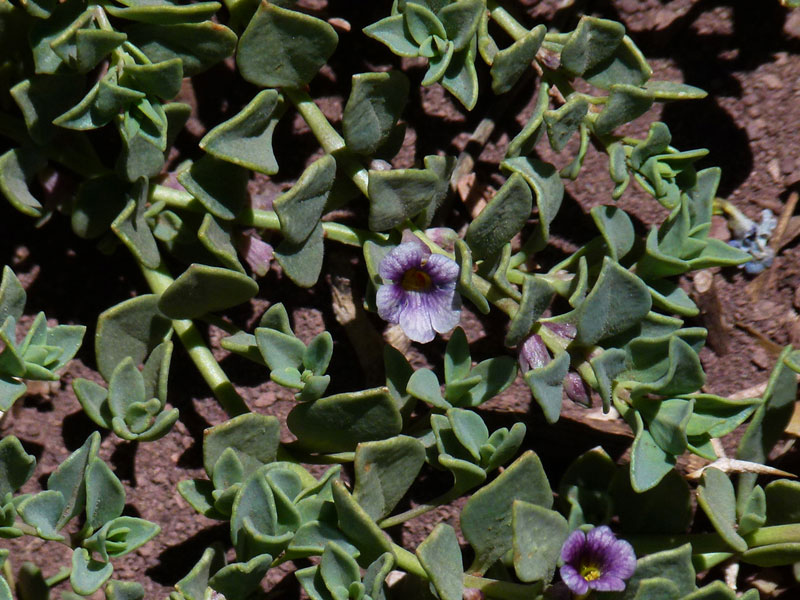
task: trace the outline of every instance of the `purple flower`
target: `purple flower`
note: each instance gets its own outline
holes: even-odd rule
[[[580,530],[573,531],[562,546],[561,557],[565,564],[560,568],[560,574],[562,579],[575,595],[585,595],[589,590],[608,591],[622,591],[625,587],[625,582],[636,570],[636,557],[632,547],[627,541],[617,539],[609,527],[601,526],[593,529],[587,534]]]
[[[379,287],[376,300],[379,316],[385,320],[399,325],[411,340],[423,343],[432,341],[436,332],[445,333],[457,325],[460,317],[461,301],[455,290],[460,268],[456,262],[442,255],[432,253],[422,243],[408,242],[399,245],[384,257],[379,266],[379,274],[387,283]]]

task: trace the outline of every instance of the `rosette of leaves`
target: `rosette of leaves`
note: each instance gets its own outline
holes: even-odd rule
[[[233,501],[243,482],[259,468],[276,460],[280,441],[280,424],[275,417],[249,412],[204,431],[203,460],[208,479],[199,479],[184,481],[178,484],[179,493],[198,511],[208,517],[222,520],[230,518]]]
[[[311,599],[332,598],[336,600],[386,600],[385,579],[396,563],[394,556],[386,551],[368,565],[363,576],[358,564],[348,551],[335,542],[328,542],[322,553],[319,564],[296,571],[295,575]]]
[[[325,374],[333,353],[333,343],[331,335],[326,331],[318,335],[307,346],[294,335],[285,307],[279,303],[272,306],[265,312],[253,334],[241,333],[225,338],[222,342],[223,347],[267,366],[270,370],[270,378],[282,386],[297,390],[296,399],[300,401],[316,400],[322,396],[330,383],[330,376]]]
[[[172,342],[166,341],[155,347],[144,364],[141,371],[137,368],[132,357],[127,357],[116,366],[107,385],[107,389],[97,383],[84,379],[76,379],[73,383],[73,389],[86,414],[97,424],[107,429],[111,429],[121,438],[132,441],[150,441],[158,439],[167,434],[178,418],[179,412],[177,408],[166,410],[167,387],[172,348]]]
[[[516,375],[516,362],[511,357],[503,356],[486,359],[473,367],[467,337],[461,327],[455,329],[446,346],[444,361],[444,394],[442,392],[438,377],[429,369],[418,369],[409,378],[406,389],[408,393],[438,409],[445,410],[455,407],[476,407],[501,393],[512,383]]]
[[[457,0],[453,2],[425,0],[406,0],[394,3],[391,15],[365,28],[364,33],[386,45],[394,54],[407,57],[425,57],[428,61],[429,66],[421,85],[429,85],[438,82],[455,96],[469,111],[475,106],[478,96],[478,83],[474,62],[477,55],[477,29],[486,6],[482,0]]]
[[[201,558],[188,574],[175,585],[175,590],[169,596],[169,600],[209,600],[219,594],[229,600],[243,600],[251,595],[258,587],[273,560],[269,554],[264,554],[244,563],[238,562],[227,564],[224,549],[218,545],[213,545],[205,550]]]
[[[26,453],[15,437],[4,438],[0,443],[0,499],[3,503],[3,521],[0,533],[1,537],[16,537],[23,534],[23,530],[15,526],[18,517],[42,540],[68,541],[62,531],[73,518],[83,514],[86,522],[77,535],[72,536],[73,549],[70,582],[74,591],[83,596],[92,594],[108,581],[114,569],[109,559],[120,557],[138,548],[158,534],[160,527],[146,520],[122,515],[125,503],[124,488],[112,471],[97,455],[101,436],[95,432],[47,478],[47,490],[34,494],[12,495],[33,473],[36,459]]]
[[[60,376],[56,373],[73,358],[81,344],[85,330],[85,326],[75,325],[60,325],[49,327],[43,311],[37,315],[23,340],[18,341],[16,334],[16,326],[23,314],[27,296],[22,286],[11,269],[5,266],[0,286],[0,345],[0,413],[10,409],[14,402],[24,394],[27,388],[23,380],[57,381]]]

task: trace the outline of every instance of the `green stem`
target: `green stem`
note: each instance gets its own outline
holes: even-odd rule
[[[16,585],[10,558],[6,558],[6,559],[3,565],[3,574],[11,590],[15,590]]]
[[[634,546],[637,554],[648,554],[678,547],[691,542],[693,554],[729,553],[733,551],[718,533],[704,533],[702,534],[667,535],[630,536],[625,538]],[[749,548],[754,548],[776,544],[789,543],[800,543],[800,524],[789,524],[763,527],[747,535],[743,536]]]
[[[45,584],[50,588],[54,587],[71,576],[71,568],[66,567],[62,567],[56,574],[45,580]]]
[[[249,412],[248,408],[216,360],[192,321],[187,319],[176,319],[171,321],[173,328],[196,366],[225,411],[232,417]],[[156,294],[162,294],[174,281],[162,263],[157,269],[150,269],[140,264],[141,270],[152,291]]]
[[[425,504],[420,505],[397,515],[383,519],[378,524],[381,528],[386,529],[390,528],[422,515],[442,505],[448,504],[457,498],[462,493],[454,488],[447,492]]]
[[[507,33],[516,41],[527,35],[530,32],[523,26],[508,12],[494,0],[487,0],[487,7],[490,12],[490,17]]]
[[[325,151],[330,154],[336,154],[338,164],[364,195],[369,198],[368,189],[369,178],[368,172],[360,163],[358,159],[348,152],[345,146],[345,141],[333,127],[307,92],[296,89],[286,89],[282,91],[295,106],[297,110],[306,122]]]
[[[541,592],[542,587],[541,583],[529,585],[502,581],[465,574],[463,581],[465,587],[479,589],[488,597],[499,598],[505,600],[529,600]],[[429,576],[415,555],[397,544],[392,544],[392,550],[396,559],[396,565],[400,569],[429,581]]]
[[[347,245],[361,247],[368,240],[381,243],[388,239],[387,235],[367,231],[351,227],[335,222],[322,222],[325,238]],[[207,212],[203,205],[187,192],[159,185],[154,185],[152,191],[152,202],[164,202],[167,207],[201,213]],[[281,225],[277,214],[273,211],[254,209],[247,209],[234,220],[242,226],[253,227],[264,230],[280,231]]]

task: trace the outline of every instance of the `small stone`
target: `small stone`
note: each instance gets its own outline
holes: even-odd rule
[[[762,80],[768,89],[776,90],[783,88],[783,81],[777,76],[773,74],[767,74],[762,77]]]
[[[781,168],[778,159],[772,159],[767,165],[766,169],[775,183],[781,183],[782,178],[781,175]]]
[[[755,118],[759,116],[761,112],[758,104],[750,105],[747,109],[747,113],[749,117]]]
[[[751,353],[751,361],[757,366],[762,369],[766,370],[772,366],[772,362],[766,351],[762,347],[758,347]]]

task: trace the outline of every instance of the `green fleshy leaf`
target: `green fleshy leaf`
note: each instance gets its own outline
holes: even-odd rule
[[[85,180],[79,188],[71,217],[72,230],[80,237],[86,239],[95,239],[106,233],[115,219],[125,208],[127,204],[128,185],[113,175],[107,175]]]
[[[457,286],[457,292],[472,302],[479,311],[483,314],[488,314],[490,310],[489,302],[483,294],[472,282],[473,268],[473,264],[471,252],[465,242],[461,239],[457,239],[455,245],[455,256],[460,268],[459,273],[459,280]]]
[[[610,96],[607,104],[594,123],[594,130],[599,136],[608,135],[618,127],[637,118],[649,110],[653,102],[653,96],[646,91],[634,85],[615,84],[610,87]]]
[[[425,448],[417,439],[405,436],[398,436],[386,440],[362,443],[357,446],[354,461],[354,466],[356,481],[353,493],[353,497],[370,517],[376,521],[390,514],[414,481],[425,460]]]
[[[715,468],[706,468],[703,473],[702,482],[698,489],[697,500],[716,530],[727,544],[736,551],[743,552],[747,549],[747,543],[736,531],[736,501],[733,486],[725,473]]]
[[[254,413],[246,413],[206,430],[204,434],[203,461],[207,473],[212,476],[216,464],[226,449],[233,449],[243,468],[243,476],[248,477],[259,468],[276,460],[280,438],[280,426],[276,417]]]
[[[760,486],[755,486],[746,502],[740,504],[742,507],[741,514],[737,505],[737,512],[738,522],[737,533],[741,536],[745,536],[755,531],[765,524],[767,519],[767,512],[766,495],[764,489]]]
[[[39,144],[47,144],[58,132],[52,121],[70,107],[80,100],[84,91],[84,77],[69,75],[38,75],[21,81],[12,87],[9,91],[21,111],[31,138]]]
[[[635,408],[642,414],[647,423],[649,431],[654,440],[665,452],[677,456],[681,455],[687,448],[687,438],[686,429],[693,410],[694,401],[674,399],[656,401],[645,399],[637,399],[634,403]]]
[[[548,423],[554,423],[559,419],[562,402],[562,384],[570,365],[570,358],[569,353],[563,352],[546,366],[531,370],[524,374],[524,378],[537,402],[540,406]]]
[[[548,110],[544,112],[543,117],[551,147],[557,152],[562,151],[583,122],[588,113],[589,104],[585,98],[578,94],[574,94],[567,102],[556,110]]]
[[[43,206],[31,193],[27,182],[46,166],[47,162],[43,155],[33,148],[17,148],[8,151],[0,157],[0,191],[5,196],[15,209],[29,216],[36,217],[42,216]]]
[[[594,207],[590,211],[595,224],[603,237],[610,256],[613,260],[618,261],[625,256],[633,247],[635,239],[635,234],[632,223],[626,212],[615,206],[602,205]]]
[[[707,92],[699,88],[686,84],[669,81],[648,81],[644,87],[658,101],[697,99],[701,99],[707,97]]]
[[[549,236],[549,228],[559,209],[564,195],[564,186],[558,173],[552,165],[534,158],[524,157],[505,159],[501,164],[503,168],[522,175],[535,194],[539,220],[539,236],[545,242]]]
[[[502,94],[510,91],[534,59],[544,39],[546,28],[543,24],[539,24],[509,47],[496,53],[491,66],[492,89],[495,94]]]
[[[14,323],[18,322],[23,314],[27,297],[24,289],[11,268],[5,265],[3,268],[2,280],[0,282],[0,322],[5,327],[9,317],[13,319]],[[13,331],[10,336],[13,337]]]
[[[476,551],[476,559],[468,571],[483,573],[499,558],[512,548],[512,508],[515,501],[524,501],[548,508],[552,507],[553,499],[549,484],[538,457],[531,451],[527,451],[491,483],[483,487],[468,500],[461,513],[461,527],[464,536]]]
[[[122,484],[107,465],[100,459],[95,457],[89,463],[86,473],[86,508],[87,522],[92,528],[97,529],[109,521],[121,515],[125,502],[125,493]]]
[[[416,553],[421,565],[429,577],[432,584],[441,600],[461,600],[464,590],[462,557],[455,530],[449,525],[445,523],[439,523],[425,540],[416,548]]]
[[[125,245],[143,265],[151,269],[157,268],[161,261],[160,253],[154,237],[145,217],[149,195],[149,182],[144,178],[140,178],[136,182],[128,195],[129,199],[125,207],[114,220],[111,224],[111,228]]]
[[[441,39],[447,39],[446,31],[433,10],[422,3],[407,3],[403,10],[403,14],[408,33],[417,45],[421,45],[427,40],[433,36],[437,36]]]
[[[230,232],[218,223],[209,212],[204,217],[200,227],[197,232],[197,238],[206,249],[219,261],[221,265],[228,269],[237,271],[244,274],[245,270],[239,261],[236,249],[233,244],[232,236]]]
[[[235,34],[225,26],[209,21],[198,23],[183,23],[168,25],[162,25],[146,23],[135,23],[126,29],[129,41],[137,46],[148,58],[154,64],[177,58],[181,59],[184,77],[191,77],[204,71],[232,54],[236,46],[237,39]]]
[[[463,49],[473,40],[479,24],[480,19],[485,9],[484,1],[480,0],[459,0],[446,5],[438,11],[437,16],[446,31],[447,39],[453,43],[455,51],[459,51]]]
[[[109,123],[116,116],[144,98],[145,93],[118,85],[109,76],[99,81],[78,104],[53,120],[53,124],[62,127],[81,131],[99,128]]]
[[[591,345],[604,338],[618,334],[635,325],[645,317],[651,308],[651,300],[649,290],[640,279],[607,257],[605,257],[600,275],[592,290],[576,310],[575,323],[577,330],[575,341],[580,344]],[[609,308],[613,306],[625,306],[625,311],[614,311]]]
[[[220,569],[209,579],[209,586],[228,599],[244,598],[257,589],[270,567],[272,560],[272,556],[268,554],[262,554],[244,563],[232,563]]]
[[[58,523],[64,510],[65,504],[64,496],[58,490],[47,490],[27,497],[16,507],[17,512],[23,521],[35,529],[39,537],[48,540],[64,541],[65,537],[58,533]]]
[[[608,89],[617,84],[640,86],[646,82],[652,74],[652,70],[647,63],[641,52],[628,36],[624,36],[621,42],[616,48],[611,57],[584,72],[583,77],[591,84],[602,89]]]
[[[341,481],[335,480],[332,484],[332,494],[337,513],[339,530],[345,533],[350,540],[358,549],[360,553],[359,559],[360,565],[369,564],[376,560],[386,553],[394,556],[391,544],[382,531],[354,499]]]
[[[35,457],[27,454],[18,439],[12,435],[0,439],[0,503],[9,494],[16,492],[33,474],[36,463]]]
[[[477,74],[474,63],[477,52],[477,39],[473,37],[467,48],[454,53],[440,82],[443,87],[456,97],[467,110],[471,111],[477,103],[479,92]]]
[[[514,347],[523,342],[536,321],[540,318],[551,302],[554,292],[552,287],[546,280],[533,276],[526,276],[523,282],[522,297],[519,310],[510,320],[508,330],[504,342],[507,347]]]
[[[245,302],[258,293],[258,285],[249,277],[238,272],[227,269],[192,263],[162,294],[158,302],[158,309],[169,318],[178,319],[196,318],[210,312],[218,311]]]
[[[614,21],[587,16],[583,16],[579,22],[578,27],[571,33],[564,46],[561,53],[561,66],[572,75],[579,76],[598,67],[613,56],[615,51],[619,46],[625,34],[625,29],[622,24]]]
[[[364,28],[363,31],[366,35],[384,44],[396,55],[408,57],[414,57],[418,55],[419,50],[418,46],[410,36],[406,28],[403,14],[398,14],[380,20]]]
[[[206,155],[178,174],[178,181],[185,187],[187,191],[200,201],[207,210],[217,217],[223,220],[232,220],[239,214],[248,201],[247,184],[249,177],[247,170],[235,164]]]
[[[275,250],[274,256],[288,277],[297,285],[301,287],[312,287],[317,281],[321,272],[324,253],[324,234],[321,222],[318,222],[307,238],[300,244],[293,244],[286,240],[282,241]]]
[[[465,240],[476,257],[483,258],[497,254],[503,246],[507,243],[525,226],[532,209],[532,196],[530,188],[523,177],[518,173],[513,173],[501,188],[469,226],[465,235]]]
[[[158,97],[165,101],[173,98],[179,93],[183,76],[183,67],[179,57],[155,64],[143,65],[130,64],[125,66],[119,78],[120,84],[126,87],[144,92],[149,95]]]
[[[240,37],[236,59],[239,70],[243,78],[249,82],[264,87],[282,87],[299,88],[311,81],[336,48],[338,37],[334,29],[326,22],[302,13],[282,8],[270,3],[262,3]],[[264,52],[264,48],[270,48],[271,52]]]
[[[424,209],[434,200],[437,190],[438,178],[435,173],[426,169],[395,169],[387,171],[369,171],[368,191],[370,202],[369,228],[374,231],[384,231],[400,225],[407,219],[414,217]]]
[[[210,577],[225,565],[225,556],[224,549],[219,546],[219,543],[207,548],[198,562],[186,576],[176,583],[175,588],[180,594],[180,600],[204,600]]]
[[[336,172],[336,162],[332,155],[326,155],[313,163],[305,170],[292,188],[274,200],[273,205],[281,224],[281,233],[290,244],[302,244],[311,234],[319,222],[324,210]]]
[[[163,25],[201,22],[211,18],[221,7],[220,2],[213,1],[209,2],[198,2],[188,5],[180,5],[164,2],[144,2],[140,3],[132,2],[120,2],[127,5],[123,8],[110,5],[103,9],[112,16],[133,21]]]
[[[771,567],[795,564],[800,561],[800,543],[792,542],[785,542],[749,549],[740,556],[743,562],[762,567]]]
[[[336,452],[353,450],[359,442],[385,439],[398,434],[402,426],[402,419],[393,401],[386,388],[377,388],[349,393],[343,393],[295,406],[287,417],[288,428],[297,436],[299,442],[307,449],[318,452]]]
[[[164,340],[171,331],[171,322],[157,308],[159,296],[149,294],[135,297],[120,303],[104,311],[98,318],[95,340],[95,353],[98,369],[106,381],[110,380],[115,369],[126,357],[131,357],[135,364],[141,364],[149,353]]]
[[[84,547],[92,551],[98,552],[105,561],[109,557],[117,558],[125,555],[137,549],[158,535],[161,530],[158,525],[143,519],[125,516],[120,516],[107,523],[93,535],[84,542]]]
[[[609,491],[610,485],[618,469],[607,453],[602,448],[597,447],[582,454],[572,462],[562,476],[558,488],[558,502],[561,512],[567,515],[571,530],[585,524],[607,522],[612,514],[612,501]],[[626,472],[623,482],[628,481]],[[617,510],[617,506],[613,506],[613,510]]]
[[[390,72],[354,74],[352,78],[352,89],[343,113],[342,122],[343,134],[348,149],[359,154],[371,156],[388,140],[408,99],[409,87],[408,79],[401,71],[388,71]]]
[[[268,175],[274,175],[279,171],[272,145],[272,136],[284,109],[282,97],[274,90],[262,90],[236,115],[215,127],[202,138],[199,145],[208,153],[216,158]]]
[[[483,360],[470,371],[470,378],[480,377],[480,382],[476,385],[470,387],[463,396],[458,399],[458,406],[476,407],[500,394],[512,384],[516,376],[517,366],[515,360],[507,355]]]
[[[72,570],[70,576],[70,583],[73,589],[80,594],[86,596],[92,594],[100,588],[110,577],[113,571],[113,566],[109,563],[102,562],[92,559],[88,551],[83,548],[77,548],[73,550],[72,561]]]
[[[675,465],[675,457],[670,455],[660,448],[644,425],[641,414],[634,413],[635,437],[631,452],[630,480],[633,489],[639,493],[644,492],[656,486]]]
[[[550,86],[546,81],[542,81],[538,90],[534,109],[525,126],[521,132],[510,141],[506,155],[508,158],[512,158],[530,155],[542,132],[543,115],[549,105],[549,92]]]
[[[112,581],[111,580],[104,590],[107,600],[143,600],[145,593],[143,586],[137,582]]]
[[[522,582],[543,581],[551,581],[559,560],[562,546],[569,534],[570,527],[566,519],[557,512],[538,505],[519,500],[512,504],[513,556],[514,570]]]
[[[300,369],[303,364],[303,359],[307,349],[304,343],[295,337],[270,328],[259,327],[255,331],[256,342],[265,362],[272,371],[283,371],[288,368]]]

